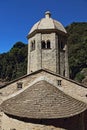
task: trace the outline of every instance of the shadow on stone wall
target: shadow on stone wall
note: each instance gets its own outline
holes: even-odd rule
[[[81,117],[82,119],[82,114],[68,118],[58,119],[33,119],[23,118],[11,115],[6,114],[8,115],[6,116],[10,116],[9,117],[23,122],[37,124],[49,126],[53,126],[57,128],[62,128],[66,130],[80,130],[84,129],[82,128],[82,124],[81,119],[82,121]]]

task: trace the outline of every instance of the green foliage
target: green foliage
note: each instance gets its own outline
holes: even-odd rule
[[[21,76],[25,74],[26,74],[27,66],[27,45],[25,45],[25,44],[21,42],[19,42],[15,43],[15,44],[9,52],[5,53],[0,55],[0,78],[4,79],[8,81],[12,80]]]
[[[79,82],[81,80],[79,79],[83,76],[80,74],[80,72],[83,68],[87,68],[87,23],[83,23],[85,22],[81,23],[73,23],[70,25],[66,27],[66,29],[68,33],[68,42],[69,58],[70,73],[70,77],[73,79],[76,79],[77,81],[77,78]]]
[[[80,72],[76,74],[75,79],[76,81],[81,82],[82,82],[82,80],[86,77]]]

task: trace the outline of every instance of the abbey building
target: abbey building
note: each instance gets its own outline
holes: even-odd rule
[[[27,74],[1,87],[0,90],[0,130],[87,130],[87,87],[74,81],[70,79],[69,78],[68,54],[67,41],[67,33],[65,29],[61,23],[51,18],[51,14],[48,10],[45,14],[45,18],[43,18],[33,26],[29,32],[27,37],[28,39],[28,57]]]

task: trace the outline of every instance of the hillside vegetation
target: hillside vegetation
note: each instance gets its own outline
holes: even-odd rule
[[[5,80],[8,81],[12,80],[21,76],[25,74],[26,74],[27,60],[27,45],[21,42],[17,42],[11,49],[10,51],[6,53],[0,54],[0,78]]]
[[[66,27],[66,29],[68,33],[68,44],[69,58],[70,76],[71,78],[80,82],[87,76],[87,23],[85,22],[86,23],[82,22],[84,23],[73,23]],[[26,74],[27,66],[27,49],[28,51],[27,45],[21,42],[17,42],[11,49],[10,51],[6,53],[0,54],[0,80],[2,80],[9,81],[19,77],[25,74]]]
[[[83,23],[85,22],[81,23],[73,23],[70,25],[66,27],[66,29],[68,33],[68,43],[69,59],[70,75],[71,78],[76,80],[80,82],[84,79],[87,74],[87,23]]]

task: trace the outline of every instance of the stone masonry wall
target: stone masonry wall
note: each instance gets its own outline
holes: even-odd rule
[[[65,92],[67,94],[77,99],[87,103],[87,96],[86,98],[87,92],[87,88],[83,87],[79,84],[73,81],[67,79],[67,80],[59,76],[56,76],[54,73],[54,75],[50,73],[44,72],[46,71],[42,71],[35,74],[32,74],[28,76],[25,76],[25,77],[15,81],[15,82],[12,83],[1,89],[0,90],[0,97],[2,100],[8,96],[14,93],[15,94],[16,92],[21,91],[21,90],[17,88],[17,84],[18,82],[22,82],[23,83],[23,87],[22,90],[27,86],[28,86],[36,81],[37,82],[38,80],[36,79],[40,79],[41,81],[41,76],[43,80],[46,80],[51,83],[57,87],[61,90]],[[61,86],[58,86],[58,80],[61,80]]]
[[[31,38],[30,39],[28,42],[28,63],[27,70],[27,74],[31,74],[29,73],[33,72],[37,70],[37,46],[36,35]],[[32,50],[32,44],[31,46],[32,42],[34,42],[35,40],[35,48],[36,49]]]
[[[55,36],[56,38],[55,33],[50,33],[52,34],[42,34],[42,41],[43,39],[46,43],[48,39],[50,42],[50,49],[42,49],[42,68],[45,68],[50,70],[56,72],[56,42],[55,38],[56,40]]]
[[[43,119],[44,120],[39,119],[35,120],[32,119],[32,122],[30,118],[28,121],[28,118],[26,122],[19,120],[15,118],[10,117],[5,114],[3,114],[2,125],[2,130],[84,130],[83,127],[81,119],[83,117],[80,115],[70,118],[62,119],[52,119],[48,120],[50,119],[47,120]]]
[[[28,48],[28,71],[27,69],[28,74],[35,71],[40,69],[43,68],[50,69],[52,71],[56,72],[56,38],[55,33],[45,34],[37,33],[36,35],[29,39]],[[49,41],[50,39],[51,48],[49,49],[41,49],[41,42],[43,39],[46,43],[48,39]],[[31,42],[34,41],[35,39],[35,50],[31,51]]]

